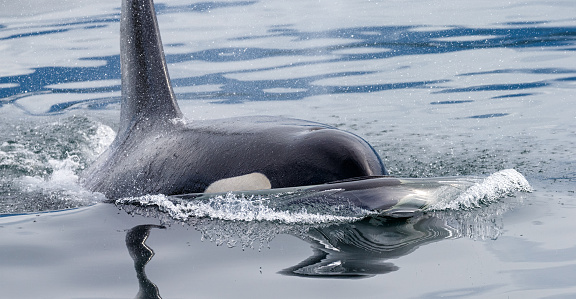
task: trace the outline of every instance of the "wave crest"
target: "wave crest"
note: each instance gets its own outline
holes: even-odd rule
[[[515,192],[532,192],[532,188],[524,176],[514,169],[505,169],[497,172],[483,179],[477,179],[478,181],[461,192],[450,195],[439,193],[442,195],[437,197],[437,201],[430,204],[426,207],[426,210],[468,210],[482,207],[501,200],[503,198],[514,195]]]
[[[132,197],[116,200],[116,204],[124,205],[129,204],[147,207],[155,206],[162,212],[167,213],[172,219],[184,221],[191,217],[205,217],[233,221],[271,221],[292,224],[296,223],[300,224],[350,222],[359,220],[373,213],[369,211],[354,207],[341,206],[336,208],[326,206],[324,212],[316,211],[310,211],[304,207],[295,210],[270,208],[270,201],[287,194],[279,194],[271,199],[262,196],[227,193],[222,195],[211,196],[208,200],[188,201],[183,201],[164,195],[147,195],[139,197]]]

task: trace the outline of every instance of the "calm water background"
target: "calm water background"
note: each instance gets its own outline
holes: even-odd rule
[[[403,177],[486,175],[511,167],[524,174],[536,190],[478,210],[427,214],[405,222],[374,218],[360,223],[316,226],[232,222],[198,219],[163,229],[152,227],[146,244],[156,253],[144,272],[163,298],[220,297],[384,297],[571,298],[576,295],[575,187],[576,183],[576,109],[573,102],[576,89],[576,4],[569,1],[246,1],[196,2],[177,0],[156,3],[169,69],[182,110],[190,120],[249,115],[281,115],[328,123],[363,136],[377,149],[393,175]],[[120,77],[119,68],[119,1],[0,1],[0,174],[0,269],[0,287],[7,298],[133,298],[140,287],[154,293],[128,252],[143,234],[136,225],[164,223],[160,214],[132,215],[109,204],[95,204],[102,198],[75,185],[75,173],[98,154],[113,135],[106,127],[116,128],[119,116]],[[53,213],[26,213],[67,208],[75,209]]]

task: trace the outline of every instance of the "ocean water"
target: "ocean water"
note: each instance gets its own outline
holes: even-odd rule
[[[272,203],[304,198],[299,194],[224,194],[201,201],[183,201],[157,194],[110,203],[78,184],[78,173],[110,145],[118,125],[120,105],[119,27],[120,1],[29,0],[0,3],[0,263],[0,287],[5,298],[208,298],[221,297],[284,298],[355,297],[440,298],[573,298],[576,294],[576,239],[571,237],[576,226],[576,107],[576,5],[569,1],[240,1],[196,2],[180,0],[155,1],[169,70],[180,106],[189,121],[248,115],[279,115],[326,123],[360,135],[373,145],[394,177],[406,178],[443,178],[460,182],[461,188],[434,190],[435,201],[407,216],[399,217],[331,204],[308,206]]]

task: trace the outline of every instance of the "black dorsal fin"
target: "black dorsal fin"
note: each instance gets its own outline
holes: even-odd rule
[[[154,7],[152,0],[123,0],[122,5],[120,32],[121,36],[121,60],[122,82],[121,119],[118,137],[124,136],[137,128],[141,129],[158,127],[170,125],[173,119],[183,117],[175,98],[170,81],[166,64],[158,25]]]

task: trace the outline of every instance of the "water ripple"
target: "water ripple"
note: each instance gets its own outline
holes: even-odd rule
[[[230,38],[231,41],[254,40],[275,37],[288,37],[292,39],[291,48],[283,49],[250,47],[242,48],[218,48],[167,55],[168,64],[176,64],[198,61],[211,63],[253,61],[269,58],[292,57],[311,57],[312,59],[300,62],[292,60],[286,63],[269,67],[260,67],[230,70],[202,75],[177,78],[173,80],[177,93],[180,88],[205,85],[221,85],[220,90],[215,92],[185,92],[177,95],[182,99],[213,99],[221,103],[235,103],[251,101],[299,100],[310,96],[345,93],[367,93],[397,89],[432,88],[437,89],[432,93],[445,93],[520,90],[542,88],[553,84],[554,80],[545,80],[515,83],[491,84],[463,87],[439,88],[439,84],[453,81],[448,79],[404,81],[382,83],[338,85],[317,85],[318,81],[330,78],[360,77],[379,73],[371,70],[325,72],[319,75],[281,79],[257,80],[235,79],[239,74],[253,74],[269,70],[291,70],[300,66],[332,64],[360,61],[374,61],[412,55],[437,54],[491,48],[539,48],[562,49],[575,44],[576,27],[538,27],[533,24],[515,25],[508,28],[471,28],[448,26],[439,30],[422,31],[414,30],[425,26],[376,26],[343,28],[314,32],[299,31],[287,25],[269,27],[268,34],[257,36],[248,35]],[[0,99],[40,92],[88,94],[103,94],[120,91],[120,84],[111,84],[106,86],[65,88],[57,85],[65,83],[79,83],[97,80],[120,80],[120,66],[119,55],[84,57],[83,61],[98,61],[100,65],[83,67],[71,66],[40,66],[33,69],[31,73],[0,77]],[[8,35],[0,39],[9,41],[31,36],[46,36],[70,30],[87,30],[87,24],[92,28],[107,26],[118,21],[118,14],[114,14],[51,25],[53,29],[45,30],[30,28],[26,31]],[[157,5],[158,13],[173,13],[187,11],[203,12],[220,7],[253,5],[252,0],[230,3],[208,2],[186,6]],[[561,68],[541,68],[529,69],[523,68],[464,73],[458,76],[468,76],[513,73],[538,74],[573,74],[576,70]],[[117,102],[118,98],[103,97],[95,99],[67,101],[51,106],[45,113],[59,113],[90,101],[89,109],[98,109]],[[298,41],[309,41],[327,39],[339,41],[335,44],[306,47],[299,46]],[[270,93],[265,90],[296,88],[301,92]],[[561,81],[572,81],[574,78],[557,78]],[[14,30],[0,27],[0,33],[4,30]],[[5,105],[7,101],[1,101],[0,106]]]

